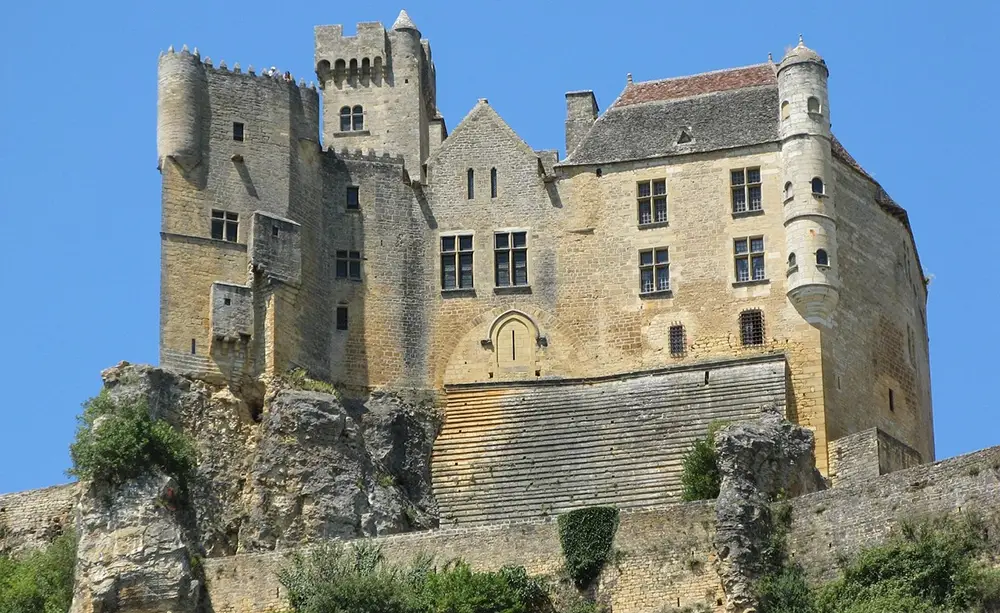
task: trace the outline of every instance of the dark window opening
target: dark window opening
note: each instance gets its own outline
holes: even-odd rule
[[[829,257],[827,252],[822,249],[816,250],[816,261],[817,265],[822,266],[829,266]]]
[[[245,137],[244,130],[244,123],[238,122],[233,122],[233,141],[243,142]]]
[[[669,349],[672,356],[677,357],[683,356],[686,352],[686,333],[683,325],[678,324],[670,326],[668,335],[669,339]]]
[[[356,280],[361,280],[361,264],[362,260],[360,251],[352,251],[342,250],[336,252],[335,262],[336,266],[336,278]]]
[[[272,236],[277,237],[279,236],[279,230],[278,226],[272,226]]]
[[[527,263],[527,233],[523,232],[495,233],[494,255],[495,261],[495,287],[522,286],[528,286]]]
[[[474,287],[473,251],[474,247],[472,234],[441,237],[441,279],[442,289],[470,289]]]
[[[348,306],[338,306],[336,312],[336,329],[341,331],[348,330]]]
[[[895,410],[894,394],[894,390],[890,388],[888,392],[889,408],[890,412],[894,412]]]
[[[498,179],[497,170],[495,167],[491,169],[490,179],[491,181],[491,198],[496,198],[498,194]]]
[[[348,186],[346,190],[346,209],[359,209],[360,203],[359,190],[359,186]]]
[[[352,108],[352,120],[351,129],[354,131],[360,131],[364,130],[364,117],[363,106],[357,105]]]
[[[739,238],[734,240],[734,254],[736,282],[761,281],[766,279],[764,238],[761,236],[755,237]]]
[[[340,109],[340,132],[346,132],[351,130],[351,110],[349,106],[345,106]]]
[[[218,210],[212,210],[211,215],[211,238],[219,240],[224,240],[230,242],[236,242],[238,238],[238,213]]]
[[[231,298],[227,297],[225,298],[224,299],[224,305],[228,306],[231,305]]]
[[[796,265],[796,257],[794,252],[789,254],[788,259],[788,268],[794,268]]]
[[[474,199],[474,170],[470,168],[467,171],[467,199]]]
[[[670,290],[670,285],[668,248],[661,248],[639,251],[640,287],[641,294]]]
[[[191,340],[191,348],[190,350],[192,355],[196,354],[196,341],[193,337]]]
[[[813,194],[821,195],[825,193],[824,190],[824,184],[822,179],[817,177],[812,179],[811,186]]]
[[[741,343],[744,346],[760,346],[764,344],[764,323],[762,311],[756,309],[740,312],[739,321],[740,325]]]

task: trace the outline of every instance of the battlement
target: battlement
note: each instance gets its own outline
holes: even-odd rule
[[[166,62],[179,60],[186,61],[193,66],[200,66],[216,74],[225,75],[240,75],[255,78],[262,84],[277,84],[318,93],[316,83],[312,81],[307,82],[301,77],[296,81],[294,75],[287,71],[282,72],[273,68],[266,68],[258,73],[253,65],[248,65],[245,73],[237,61],[231,69],[224,60],[220,60],[217,67],[210,57],[202,57],[197,47],[190,51],[185,43],[180,51],[176,51],[172,45],[166,51],[159,54],[159,62],[161,66]]]
[[[340,159],[354,161],[359,161],[378,162],[399,165],[404,165],[404,159],[402,155],[398,154],[394,155],[387,152],[378,153],[373,149],[368,149],[366,153],[360,149],[350,150],[345,147],[338,150],[331,146],[325,151]]]

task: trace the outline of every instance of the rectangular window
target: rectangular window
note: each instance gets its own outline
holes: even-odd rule
[[[336,278],[356,280],[361,280],[361,263],[362,259],[359,251],[344,251],[336,251]]]
[[[244,142],[244,123],[240,122],[233,122],[233,140],[239,142]]]
[[[347,186],[346,191],[346,209],[353,210],[359,209],[360,204],[359,191],[359,186]]]
[[[638,221],[639,225],[668,222],[667,212],[666,179],[656,179],[637,182],[637,201]]]
[[[238,238],[238,213],[218,210],[212,210],[211,215],[211,236],[213,239],[224,240],[230,242],[236,242]]]
[[[348,306],[338,306],[336,310],[336,329],[341,331],[348,330]]]
[[[764,344],[764,324],[762,311],[755,309],[741,312],[739,316],[741,341],[743,346],[759,346]]]
[[[733,213],[739,213],[761,211],[762,207],[761,173],[759,167],[731,170],[731,177],[732,209]]]
[[[470,289],[474,287],[473,235],[469,234],[459,235],[441,236],[441,277],[442,289]]]
[[[528,286],[527,259],[527,232],[521,232],[511,232],[495,233],[495,283],[497,287]]]
[[[761,235],[757,237],[739,238],[734,240],[735,273],[737,282],[765,280],[764,249],[764,239]]]
[[[669,277],[669,268],[668,249],[664,247],[655,249],[640,251],[639,256],[640,279],[641,283],[640,293],[647,293],[670,290]]]
[[[669,348],[671,356],[678,357],[685,355],[686,351],[686,333],[683,325],[676,324],[669,327]]]

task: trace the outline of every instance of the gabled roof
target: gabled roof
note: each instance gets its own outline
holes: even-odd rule
[[[529,157],[538,158],[538,154],[518,135],[488,103],[487,99],[480,99],[477,103],[448,136],[441,145],[427,161],[428,166],[432,166],[446,152],[457,143],[463,140],[465,133],[469,131],[472,125],[479,121],[485,121],[491,124],[511,141]]]

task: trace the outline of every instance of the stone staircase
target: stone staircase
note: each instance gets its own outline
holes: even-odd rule
[[[446,421],[433,449],[432,472],[434,490],[440,509],[442,526],[471,525],[541,517],[591,505],[613,505],[623,508],[651,507],[679,500],[682,459],[695,439],[704,435],[712,420],[738,420],[753,417],[765,404],[785,405],[785,361],[779,354],[600,379],[452,387],[447,390]]]

